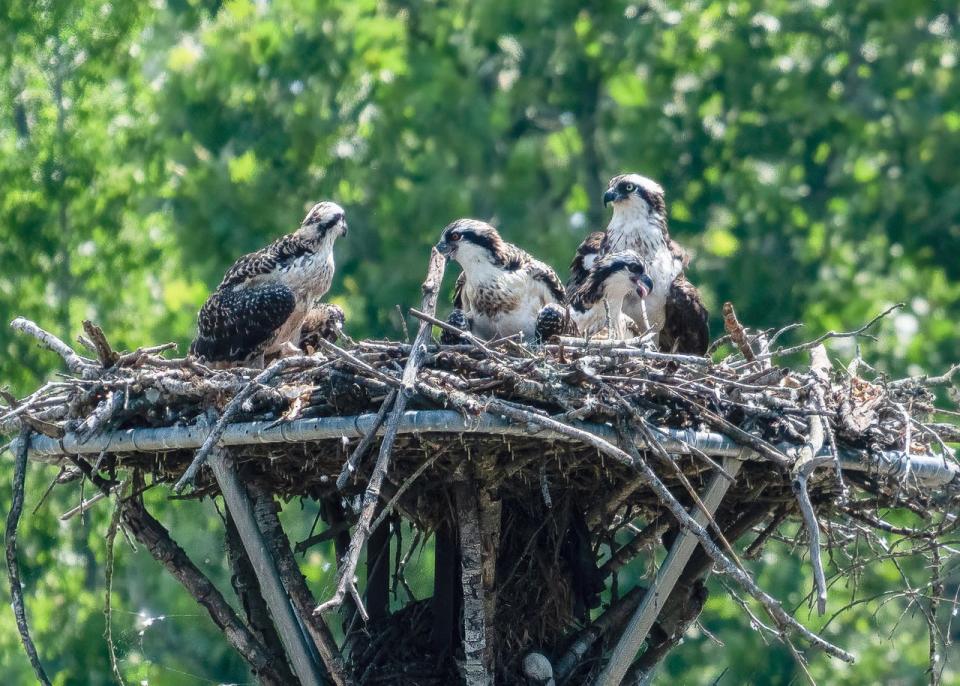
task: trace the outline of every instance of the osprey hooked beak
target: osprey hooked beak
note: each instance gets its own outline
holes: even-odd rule
[[[634,275],[630,277],[631,282],[635,284],[637,295],[641,298],[645,298],[653,289],[653,284],[652,280],[645,272],[644,274]]]
[[[442,238],[435,246],[436,250],[447,259],[449,260],[454,250],[454,246],[447,241]]]
[[[608,188],[603,196],[603,203],[605,207],[611,203],[615,202],[619,200],[623,197],[615,188]]]

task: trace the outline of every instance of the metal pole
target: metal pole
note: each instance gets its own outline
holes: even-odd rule
[[[697,537],[688,530],[683,530],[674,543],[667,557],[661,565],[654,580],[614,649],[607,665],[596,682],[596,686],[619,686],[634,659],[675,586],[681,573],[697,546]],[[710,516],[714,514],[730,485],[729,481],[720,474],[715,474],[711,480],[702,501]],[[736,476],[742,462],[735,458],[726,457],[723,466],[731,476]],[[707,515],[695,506],[689,513],[702,527],[707,525]]]
[[[220,489],[257,577],[263,596],[295,673],[303,686],[320,686],[324,681],[302,630],[302,623],[298,620],[256,520],[248,494],[238,477],[233,463],[220,448],[215,448],[212,452],[208,463],[219,485]]]
[[[181,427],[128,429],[102,434],[85,441],[72,431],[60,439],[34,434],[29,440],[30,459],[58,462],[65,455],[159,451],[199,448],[209,432],[209,425]],[[238,423],[228,426],[219,442],[223,446],[300,442],[332,439],[365,434],[375,423],[376,413],[355,416],[300,419],[289,422],[261,421]],[[908,474],[923,486],[960,488],[960,466],[940,455],[909,455],[902,451],[861,451],[840,449],[840,466],[846,470],[861,471],[898,478]],[[466,433],[526,436],[536,436],[545,440],[570,440],[565,436],[546,429],[535,431],[491,413],[485,413],[467,422],[458,412],[447,410],[416,410],[404,412],[397,426],[397,434],[438,433]],[[751,459],[757,456],[733,440],[716,433],[663,427],[656,429],[665,450],[672,454],[688,454],[695,450],[716,457],[738,456],[742,459]],[[573,426],[588,431],[617,445],[621,442],[616,430],[608,425],[586,422],[569,422]],[[19,439],[15,439],[12,448],[16,449]],[[798,446],[782,445],[783,450]]]

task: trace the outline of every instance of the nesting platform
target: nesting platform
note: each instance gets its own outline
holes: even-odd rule
[[[117,355],[104,341],[89,340],[97,356],[88,358],[36,336],[62,354],[71,371],[9,407],[2,428],[21,432],[12,450],[88,479],[127,508],[122,521],[192,593],[195,589],[167,561],[171,548],[157,543],[166,532],[143,508],[137,489],[175,486],[197,497],[225,497],[244,544],[232,551],[241,561],[256,536],[264,536],[279,588],[304,631],[286,631],[271,600],[271,582],[257,569],[257,580],[284,648],[283,665],[269,659],[271,636],[252,617],[220,616],[218,623],[264,683],[302,682],[421,684],[618,683],[645,678],[696,619],[705,601],[704,579],[712,570],[725,574],[768,613],[776,632],[843,660],[853,657],[804,629],[756,586],[733,552],[753,558],[780,528],[798,521],[818,580],[812,598],[826,597],[820,548],[845,546],[848,532],[916,541],[916,555],[929,555],[953,528],[960,499],[960,468],[948,444],[960,438],[955,426],[936,422],[932,386],[950,378],[891,380],[831,366],[815,342],[785,350],[748,342],[716,360],[653,351],[645,341],[564,341],[531,347],[513,341],[437,346],[426,329],[414,344],[385,341],[326,343],[315,354],[279,360],[266,370],[211,370],[190,359],[167,359],[158,348]],[[276,500],[315,498],[341,559],[337,596],[316,599],[300,574],[275,514]],[[436,545],[433,598],[390,605],[386,591],[390,578],[403,583],[404,555],[384,556],[402,522]],[[671,552],[655,577],[631,589],[617,583],[625,568],[647,569],[662,545]],[[888,508],[917,513],[915,527],[894,527],[883,519]],[[776,364],[787,355],[816,351],[811,366],[793,369]],[[367,568],[362,594],[354,583],[363,550]],[[249,504],[254,529],[244,530],[244,502]],[[330,630],[338,617],[345,636]]]

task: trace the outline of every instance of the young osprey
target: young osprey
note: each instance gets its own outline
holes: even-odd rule
[[[615,339],[626,339],[629,333],[641,333],[643,328],[623,311],[624,300],[629,295],[642,299],[648,296],[654,284],[647,274],[643,262],[634,251],[620,251],[596,260],[585,275],[581,284],[569,297],[569,307],[565,309],[555,305],[547,305],[542,309],[537,321],[537,334],[544,341],[562,332],[578,335],[594,335],[609,327],[609,337]]]
[[[241,257],[227,272],[217,289],[206,301],[198,314],[198,333],[190,348],[190,354],[216,366],[263,366],[265,355],[298,353],[302,325],[311,305],[329,290],[334,270],[333,247],[337,238],[347,232],[344,209],[332,202],[320,202],[313,206],[297,231],[280,238],[265,248]]]
[[[490,339],[509,336],[521,333],[527,340],[533,340],[538,312],[547,303],[563,304],[565,300],[564,288],[554,271],[519,248],[504,241],[494,227],[484,222],[471,219],[459,219],[446,226],[436,249],[450,259],[457,261],[463,270],[455,285],[454,306],[465,313],[471,332],[483,338]]]
[[[345,314],[342,308],[332,303],[317,303],[307,314],[302,324],[299,341],[299,349],[308,354],[313,354],[319,347],[318,339],[323,339],[332,343],[336,342],[341,335],[345,321]]]
[[[669,237],[663,189],[655,182],[638,174],[625,174],[612,178],[603,197],[604,205],[613,203],[613,215],[602,240],[600,256],[623,250],[634,250],[643,261],[653,284],[651,292],[643,301],[648,322],[658,333],[659,347],[663,350],[703,355],[709,346],[708,314],[697,290],[682,274],[687,262],[685,251]],[[639,323],[644,323],[640,298],[630,295],[625,302],[625,312]]]
[[[607,327],[608,319],[612,326],[610,338],[622,339],[627,337],[628,329],[640,326],[623,309],[625,298],[632,296],[642,300],[649,295],[653,287],[653,280],[646,274],[644,263],[634,251],[621,251],[604,256],[596,261],[583,284],[570,298],[570,309],[571,317],[581,335],[593,335]]]

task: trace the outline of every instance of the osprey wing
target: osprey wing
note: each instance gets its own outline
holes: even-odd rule
[[[672,257],[675,263],[679,265],[681,269],[685,269],[689,264],[690,260],[690,256],[688,252],[674,240],[671,238],[668,242],[668,246]]]
[[[219,287],[223,289],[241,284],[255,277],[271,273],[293,260],[313,252],[312,246],[299,237],[291,234],[280,238],[267,247],[253,253],[248,254],[238,259],[225,275]]]
[[[465,273],[461,272],[458,277],[455,283],[453,297],[453,302],[454,308],[461,310],[465,309],[464,302],[464,290],[466,279]]]
[[[681,273],[672,284],[665,303],[665,321],[659,337],[659,346],[661,350],[686,354],[705,355],[709,346],[709,316],[698,290]]]
[[[586,280],[591,264],[599,255],[605,234],[604,232],[591,232],[580,244],[570,265],[570,274],[566,286],[566,290],[571,293],[575,290]]]
[[[566,295],[564,287],[558,276],[553,269],[544,263],[531,258],[526,267],[532,278],[541,284],[548,290],[554,301],[562,304],[566,304]]]
[[[294,293],[285,286],[275,283],[241,289],[218,289],[201,308],[198,319],[198,333],[190,348],[191,354],[212,362],[243,362],[258,354],[293,313],[296,301]]]

